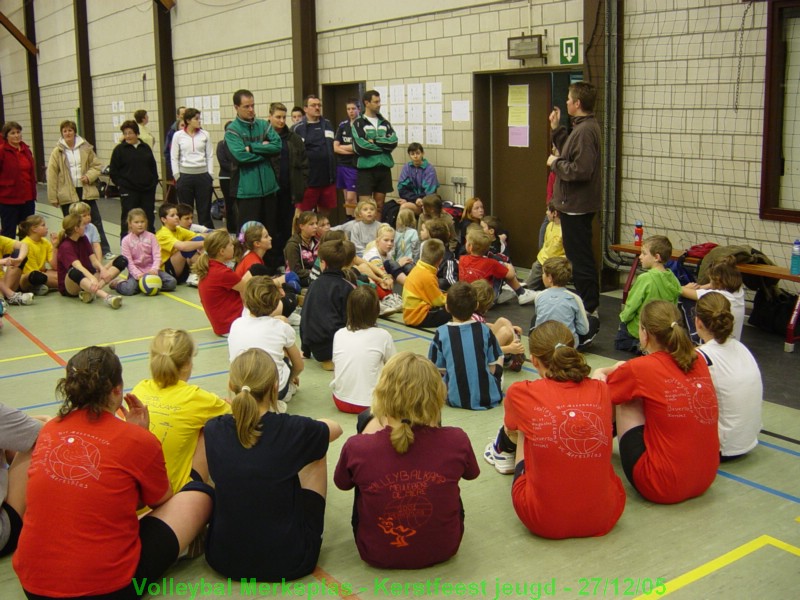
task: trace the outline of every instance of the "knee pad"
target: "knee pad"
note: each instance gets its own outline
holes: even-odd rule
[[[31,285],[38,286],[45,285],[47,282],[47,276],[40,271],[34,271],[29,274],[28,280]]]
[[[178,493],[189,491],[196,491],[204,493],[210,497],[213,501],[215,498],[215,491],[213,487],[206,483],[201,481],[190,481],[181,488]]]
[[[252,276],[270,276],[269,270],[264,264],[255,263],[248,269]]]
[[[67,277],[77,284],[79,285],[82,279],[85,278],[85,274],[79,270],[73,267],[71,267],[67,273]]]
[[[128,265],[128,260],[123,256],[117,256],[111,264],[120,271],[122,271],[126,269]]]

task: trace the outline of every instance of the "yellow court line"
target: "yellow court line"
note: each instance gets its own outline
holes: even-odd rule
[[[766,546],[770,545],[800,557],[800,548],[787,543],[768,535],[763,535],[753,540],[674,579],[665,584],[666,590],[660,595],[652,593],[639,596],[635,600],[651,599],[656,595],[661,597],[678,590],[710,574],[721,569],[742,558]]]
[[[204,310],[202,306],[179,297],[169,292],[160,292],[159,295],[165,296],[176,301],[204,312]]]
[[[155,336],[153,335],[123,340],[108,342],[101,342],[94,345],[101,346],[120,345],[124,344],[150,340]],[[0,363],[10,362],[40,357],[49,356],[45,353],[39,353],[35,354],[25,355],[0,359]],[[63,349],[54,351],[57,354],[76,352],[83,349],[86,346],[79,346],[79,347]],[[187,330],[190,333],[194,333],[206,331],[210,331],[212,327],[203,327]]]

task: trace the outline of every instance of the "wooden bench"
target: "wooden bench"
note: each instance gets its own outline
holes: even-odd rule
[[[800,283],[800,276],[791,274],[788,268],[778,266],[740,263],[737,267],[739,271],[743,273]],[[625,303],[639,264],[639,256],[642,248],[633,244],[613,244],[608,247],[619,254],[630,254],[634,256],[634,261],[623,288],[622,302]],[[800,294],[787,325],[784,346],[784,352],[793,352],[795,344],[800,339],[800,335],[794,333],[800,314]],[[688,256],[685,260],[685,264],[698,265],[702,260]],[[673,250],[672,258],[676,259],[683,255],[681,251]]]

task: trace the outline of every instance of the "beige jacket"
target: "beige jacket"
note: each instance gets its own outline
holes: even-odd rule
[[[70,169],[64,151],[66,147],[62,139],[52,152],[49,159],[47,171],[47,190],[49,203],[54,206],[69,204],[79,201],[70,173]],[[91,145],[77,135],[75,145],[80,152],[81,174],[88,177],[89,183],[83,185],[83,200],[91,200],[99,198],[99,193],[95,183],[101,174],[102,166]]]

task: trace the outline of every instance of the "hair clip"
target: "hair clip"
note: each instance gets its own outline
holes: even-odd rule
[[[556,350],[561,347],[567,347],[567,345],[559,342],[555,344],[554,349],[555,350]]]
[[[251,388],[249,386],[245,385],[244,385],[242,386],[241,387],[241,392],[245,392],[249,393],[251,392]]]
[[[678,327],[678,323],[675,321],[673,321],[670,326],[673,330],[677,325]]]

